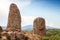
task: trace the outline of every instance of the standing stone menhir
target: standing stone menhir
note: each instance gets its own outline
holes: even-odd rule
[[[45,22],[45,19],[39,17],[35,19],[33,25],[33,33],[36,34],[40,35],[41,36],[45,36],[46,34]]]
[[[10,31],[8,30],[17,31],[21,31],[21,17],[20,12],[17,6],[15,5],[17,4],[12,3],[10,6],[9,14],[8,19],[8,24],[6,30],[7,30]]]

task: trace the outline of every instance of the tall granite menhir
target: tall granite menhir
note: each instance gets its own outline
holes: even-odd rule
[[[12,3],[10,6],[9,14],[8,19],[8,24],[6,30],[7,30],[10,31],[8,30],[17,31],[21,31],[21,17],[20,12],[17,6],[15,5],[17,4]]]
[[[40,35],[41,36],[45,36],[46,34],[45,22],[46,21],[42,18],[39,17],[35,19],[33,23],[33,33],[36,34]]]

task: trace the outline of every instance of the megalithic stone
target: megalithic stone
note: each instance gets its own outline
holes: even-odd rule
[[[6,30],[8,30],[17,31],[17,30],[21,31],[21,17],[20,12],[17,6],[15,5],[17,4],[12,3],[10,6],[8,19],[8,24]]]
[[[41,36],[45,36],[46,34],[45,22],[45,19],[44,19],[40,17],[39,17],[35,19],[33,23],[33,33],[36,34],[37,34]]]

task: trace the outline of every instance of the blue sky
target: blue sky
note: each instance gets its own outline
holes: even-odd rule
[[[20,12],[22,16],[22,26],[29,25],[33,25],[33,23],[34,19],[38,17],[42,17],[45,18],[46,22],[46,25],[53,27],[60,28],[60,0],[17,0],[19,1],[16,0],[12,1],[14,0],[10,1],[6,1],[2,0],[0,4],[0,17],[1,21],[0,19],[0,25],[3,26],[7,26],[8,14],[7,10],[8,12],[9,10],[9,6],[11,3],[15,3],[18,7],[20,10]],[[3,5],[2,6],[2,4],[3,4]],[[4,5],[5,4],[7,5]]]

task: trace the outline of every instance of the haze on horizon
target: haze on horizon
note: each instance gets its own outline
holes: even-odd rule
[[[60,0],[13,0],[15,1],[11,0],[1,0],[0,3],[0,26],[7,26],[8,18],[9,8],[9,6],[11,3],[15,3],[18,7],[20,11],[22,18],[22,26],[29,25],[33,25],[33,22],[36,17],[43,17],[46,21],[46,25],[49,26],[57,28],[60,28]]]

